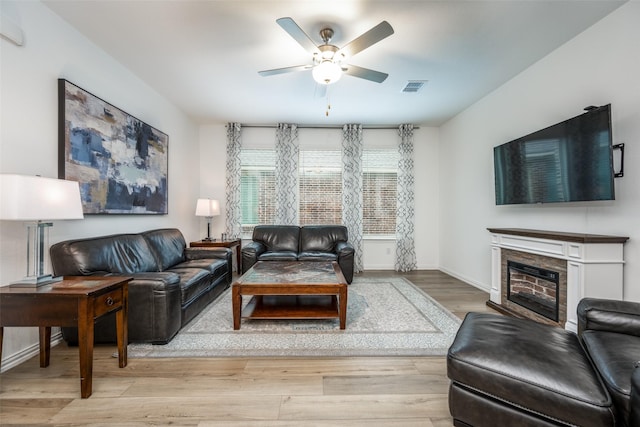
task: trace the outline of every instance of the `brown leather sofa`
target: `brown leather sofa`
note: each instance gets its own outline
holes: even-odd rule
[[[449,394],[449,407],[455,426],[594,426],[636,427],[640,418],[640,370],[636,369],[640,353],[640,303],[586,298],[578,304],[578,334],[553,326],[545,325],[528,320],[487,313],[470,313],[466,316],[448,353],[447,370],[451,382]]]
[[[242,248],[242,268],[243,274],[247,271],[258,261],[337,261],[347,283],[352,283],[354,270],[354,248],[348,241],[348,232],[346,226],[336,225],[294,226],[286,225],[261,225],[254,228],[251,242]]]
[[[84,275],[101,276],[117,275],[132,277],[129,288],[128,335],[130,342],[144,342],[165,345],[183,327],[230,285],[232,276],[232,252],[227,248],[211,249],[187,248],[183,234],[178,229],[159,229],[136,234],[121,234],[60,242],[49,248],[54,274],[80,276]],[[104,316],[95,323],[95,342],[116,342],[114,316]],[[63,338],[70,344],[77,344],[77,328],[63,327]]]

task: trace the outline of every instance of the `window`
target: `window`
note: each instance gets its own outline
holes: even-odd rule
[[[337,150],[300,150],[299,169],[299,216],[301,225],[320,224],[342,224],[342,165],[341,152]],[[396,193],[398,154],[396,149],[380,149],[376,150],[365,150],[363,154],[363,230],[365,235],[395,235],[396,213]],[[242,227],[243,233],[250,233],[256,224],[273,224],[275,216],[275,151],[266,149],[243,149],[241,156],[241,193]]]
[[[274,150],[254,149],[244,149],[241,153],[241,198],[242,232],[251,234],[254,226],[260,224],[273,224],[275,216],[275,154]]]
[[[368,235],[395,235],[396,227],[396,214],[397,168],[399,157],[397,150],[383,149],[379,150],[365,150],[363,154],[363,234]]]

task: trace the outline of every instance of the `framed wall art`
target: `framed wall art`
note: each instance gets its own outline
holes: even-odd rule
[[[77,181],[80,185],[84,214],[168,214],[168,135],[158,130],[64,79],[58,79],[59,114],[59,178]]]

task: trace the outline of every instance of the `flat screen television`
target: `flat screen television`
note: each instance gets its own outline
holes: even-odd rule
[[[611,121],[611,108],[609,104],[601,107],[593,107],[583,114],[501,145],[494,147],[495,192],[497,205],[611,200],[615,200],[614,187],[613,152]]]

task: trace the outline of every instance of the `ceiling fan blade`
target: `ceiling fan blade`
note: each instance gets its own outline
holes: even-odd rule
[[[292,18],[288,17],[284,17],[276,20],[277,23],[293,38],[306,50],[312,54],[320,53],[318,48],[311,38],[299,27]]]
[[[390,24],[386,21],[382,21],[381,23],[371,29],[355,39],[340,49],[336,54],[341,54],[346,57],[350,57],[395,33]]]
[[[257,72],[263,77],[281,74],[300,71],[308,70],[313,67],[310,65],[300,65],[298,66],[294,66],[275,69],[265,70]]]
[[[343,69],[344,73],[352,76],[368,80],[378,83],[382,83],[388,76],[388,74],[373,70],[352,65],[348,65]]]

